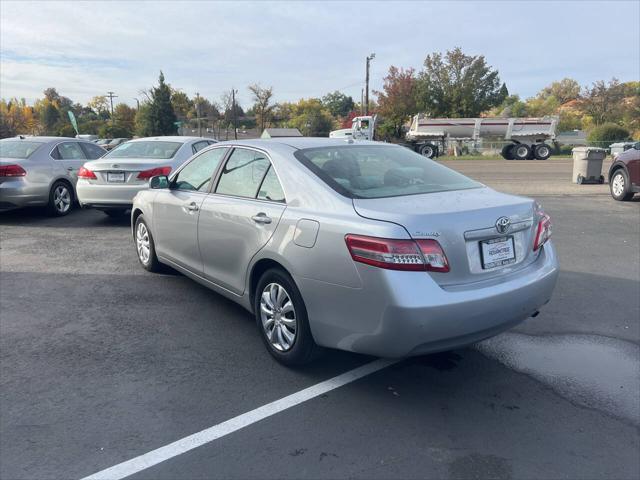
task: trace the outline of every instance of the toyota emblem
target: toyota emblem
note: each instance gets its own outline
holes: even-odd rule
[[[510,228],[511,224],[511,222],[509,218],[504,216],[499,218],[498,218],[495,225],[498,232],[502,234],[508,232]]]

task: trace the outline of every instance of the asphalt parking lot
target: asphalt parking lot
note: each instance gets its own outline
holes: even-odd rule
[[[141,470],[130,478],[174,479],[179,478],[595,478],[636,479],[640,471],[640,202],[614,202],[606,185],[569,185],[570,161],[522,162],[455,160],[447,164],[498,189],[537,197],[554,220],[554,235],[562,270],[554,297],[541,313],[508,332],[471,348],[400,361],[146,469]],[[95,211],[76,211],[64,218],[51,218],[37,209],[0,215],[0,478],[83,478],[377,360],[343,352],[328,352],[319,362],[295,371],[278,365],[264,349],[251,316],[241,308],[179,274],[149,274],[138,265],[127,219],[115,221]]]

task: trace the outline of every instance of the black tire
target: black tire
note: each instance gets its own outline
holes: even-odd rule
[[[550,146],[543,143],[535,146],[533,150],[534,157],[539,160],[547,160],[551,155],[552,150]]]
[[[64,216],[70,213],[73,208],[75,199],[73,189],[69,183],[62,180],[58,180],[52,185],[49,196],[49,201],[47,205],[47,208],[50,214],[54,216]]]
[[[158,260],[156,254],[154,240],[150,230],[143,215],[139,215],[136,220],[134,228],[134,246],[136,249],[136,255],[140,263],[147,271],[154,272],[159,272],[161,269],[161,265]],[[144,233],[139,228],[140,224],[144,225],[144,230],[146,233],[148,245],[148,254],[144,255],[141,251],[141,247],[138,243],[138,239],[139,235]]]
[[[576,183],[579,184],[583,184],[585,179],[584,178],[581,174],[578,174],[576,179]]]
[[[428,144],[424,144],[419,147],[419,152],[421,155],[431,159],[437,156],[437,147],[430,143],[426,143]]]
[[[512,153],[514,160],[525,160],[529,157],[531,153],[531,149],[528,145],[524,144],[517,144],[513,146]]]
[[[609,181],[611,196],[618,201],[628,201],[632,199],[634,195],[630,188],[631,186],[627,172],[622,168],[615,170]]]
[[[103,210],[103,213],[112,218],[120,218],[124,216],[126,212],[126,209],[111,209],[107,210]]]
[[[284,270],[273,268],[264,272],[257,284],[254,294],[254,309],[257,326],[266,348],[273,357],[282,364],[289,366],[297,366],[306,364],[313,360],[321,350],[316,344],[312,336],[308,321],[306,308],[301,295],[293,280]],[[276,312],[279,308],[276,303],[272,303],[273,309],[266,301],[272,298],[267,294],[264,314],[266,327],[263,323],[263,311],[261,307],[265,290],[272,285],[277,285],[284,288],[284,293],[290,300],[293,307],[293,312],[278,312],[278,315],[269,315],[266,311]],[[295,325],[292,342],[289,346],[279,342],[277,329],[283,330],[292,335],[290,325]],[[292,313],[296,323],[291,323],[291,318],[286,321],[286,315]],[[281,333],[282,340],[288,338]],[[269,330],[269,325],[273,325],[273,329]],[[271,340],[268,331],[272,335]],[[283,302],[284,306],[288,302]]]
[[[507,160],[513,160],[513,150],[514,144],[507,144],[502,147],[501,154],[502,157]]]

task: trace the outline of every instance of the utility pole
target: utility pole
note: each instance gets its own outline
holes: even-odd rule
[[[196,92],[196,112],[197,120],[198,132],[198,136],[202,136],[201,128],[200,109],[200,96],[198,92]]]
[[[234,89],[236,88],[232,88],[232,114],[234,130],[234,139],[237,140],[237,116],[235,100],[235,95],[238,91]]]
[[[136,101],[137,106],[137,110],[141,109],[140,108],[140,104],[139,99],[134,97],[133,99]]]
[[[117,95],[114,95],[114,92],[110,91],[106,93],[110,100],[111,114],[112,118],[113,116],[114,111],[113,102],[113,98],[117,98]]]
[[[365,115],[369,115],[369,79],[370,61],[375,58],[375,53],[373,53],[366,57],[366,76],[365,99]]]
[[[364,115],[364,88],[361,88],[361,105],[360,114],[363,115]]]

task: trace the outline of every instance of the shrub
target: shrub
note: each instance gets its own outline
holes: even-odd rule
[[[590,145],[606,148],[612,143],[622,141],[630,140],[630,134],[628,130],[614,123],[605,123],[592,129],[588,134],[587,139]]]

